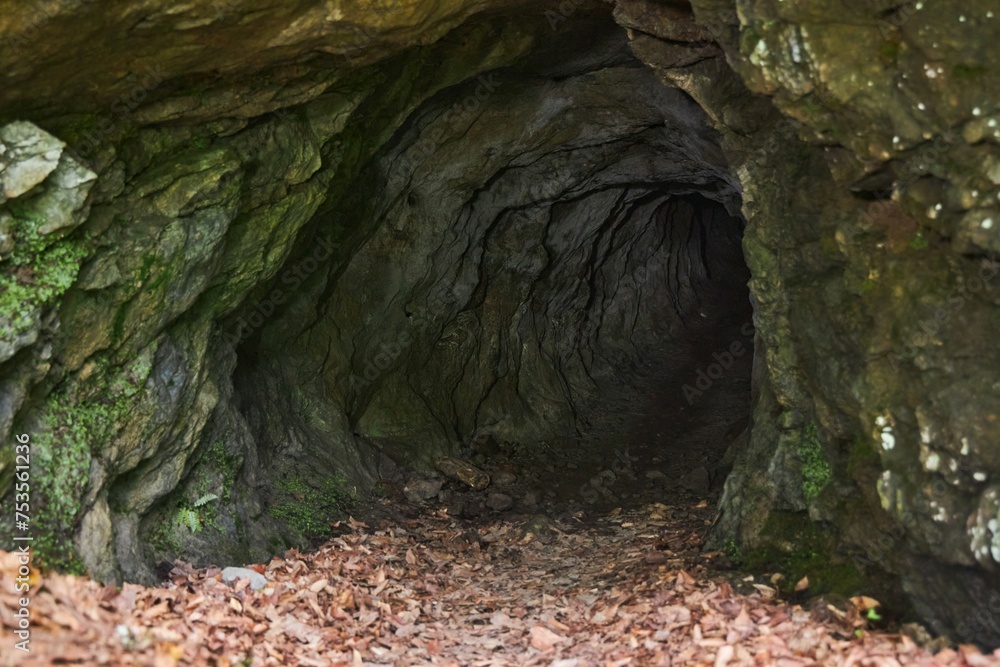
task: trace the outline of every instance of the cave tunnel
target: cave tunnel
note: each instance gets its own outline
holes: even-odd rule
[[[491,471],[506,464],[531,473],[527,498],[595,505],[647,501],[680,488],[705,497],[720,490],[735,449],[748,435],[753,337],[748,270],[743,258],[740,191],[702,109],[684,92],[664,86],[632,57],[623,33],[614,26],[586,20],[519,66],[487,71],[442,90],[416,108],[362,168],[352,191],[316,216],[281,276],[303,284],[276,317],[253,319],[253,306],[234,320],[241,341],[234,388],[246,429],[262,459],[296,476],[358,468],[370,475],[433,475],[436,457],[454,456]]]
[[[383,1],[149,0],[141,3],[9,3],[0,32],[5,64],[0,79],[0,501],[15,498],[15,435],[30,433],[36,562],[56,571],[88,572],[95,581],[155,583],[176,557],[197,565],[264,563],[290,549],[319,549],[354,514],[399,507],[433,521],[488,525],[537,514],[610,520],[615,511],[688,523],[690,540],[672,553],[761,565],[759,574],[783,574],[788,595],[808,576],[808,592],[873,597],[964,643],[1000,646],[1000,477],[997,214],[1000,191],[1000,68],[993,68],[1000,31],[990,0],[904,4],[706,0],[387,0]],[[636,565],[655,567],[613,540],[602,542]],[[16,530],[13,513],[2,514],[0,532]],[[648,508],[676,502],[676,514]]]

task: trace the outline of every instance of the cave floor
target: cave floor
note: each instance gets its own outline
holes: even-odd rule
[[[935,656],[906,636],[872,630],[854,605],[832,612],[824,605],[778,594],[767,579],[730,572],[722,554],[702,552],[702,539],[713,514],[709,502],[677,494],[668,502],[603,513],[572,512],[456,520],[441,509],[387,500],[374,504],[363,522],[352,519],[334,525],[337,535],[311,553],[288,552],[254,568],[267,579],[262,589],[253,591],[247,578],[223,583],[219,567],[197,568],[178,562],[160,587],[104,586],[85,578],[35,573],[31,654],[2,656],[3,665],[480,665],[485,666],[694,665],[980,665],[1000,663],[1000,652],[989,658],[968,648],[943,650]],[[5,634],[13,629],[15,555],[3,554],[0,563],[0,607]]]
[[[707,317],[704,331],[691,336],[691,354],[648,360],[627,383],[593,406],[578,439],[531,462],[498,451],[483,463],[495,482],[484,492],[472,492],[453,481],[408,488],[387,487],[385,496],[354,509],[354,518],[331,524],[334,537],[305,554],[294,549],[252,568],[267,581],[255,591],[246,577],[224,582],[220,567],[195,567],[178,560],[158,587],[103,586],[86,578],[34,572],[31,654],[0,653],[0,665],[447,665],[583,667],[593,665],[911,665],[1000,665],[1000,652],[986,657],[968,647],[932,653],[905,634],[893,634],[865,617],[866,600],[811,596],[807,581],[795,583],[735,571],[724,553],[704,550],[724,476],[723,453],[745,433],[749,403],[749,339]],[[0,553],[0,623],[8,633],[16,629],[16,555]],[[682,390],[737,340],[748,349],[702,393],[689,402]]]

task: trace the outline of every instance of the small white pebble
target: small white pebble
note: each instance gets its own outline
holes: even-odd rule
[[[917,10],[921,10],[923,7],[923,3],[921,2],[917,2],[915,6],[916,11]]]
[[[934,208],[935,208],[936,211],[938,211],[942,210],[943,207],[941,203],[937,203]]]
[[[972,114],[975,116],[980,116],[982,112],[981,111],[980,107],[976,107],[972,110]]]
[[[987,123],[988,127],[993,128],[997,126],[997,123],[996,119],[990,119]]]
[[[961,22],[965,22],[966,21],[966,17],[964,15],[960,15],[959,17],[959,21]]]
[[[970,448],[969,444],[968,439],[963,437],[961,440],[962,444],[961,453],[964,456],[969,454]]]
[[[917,108],[920,110],[925,110],[926,107],[925,107],[924,103],[921,102],[917,104]]]
[[[981,223],[981,227],[984,229],[991,229],[993,225],[993,221],[992,218],[985,218]]]
[[[976,481],[981,482],[985,481],[987,477],[986,473],[982,472],[974,472],[973,477]]]

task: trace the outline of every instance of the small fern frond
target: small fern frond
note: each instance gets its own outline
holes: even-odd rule
[[[189,508],[181,508],[178,513],[178,519],[179,523],[188,527],[192,533],[196,533],[202,528],[200,519],[196,511]]]
[[[219,499],[219,495],[212,493],[208,493],[195,500],[193,506],[197,508],[203,506],[209,502]]]

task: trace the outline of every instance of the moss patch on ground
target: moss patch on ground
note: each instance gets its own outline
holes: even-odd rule
[[[728,555],[743,569],[752,573],[780,573],[785,576],[778,586],[785,592],[791,592],[798,581],[805,577],[809,578],[809,595],[832,593],[848,596],[856,595],[871,589],[866,578],[850,559],[834,551],[837,543],[832,529],[812,520],[804,513],[775,511],[771,513],[761,533],[759,545],[743,554],[734,543],[732,552],[727,548]]]
[[[317,540],[329,536],[331,531],[331,523],[341,518],[356,502],[348,487],[346,479],[341,473],[323,478],[317,484],[311,484],[301,477],[291,476],[280,481],[276,490],[275,501],[268,511],[272,516],[285,522],[295,530],[310,540]]]

